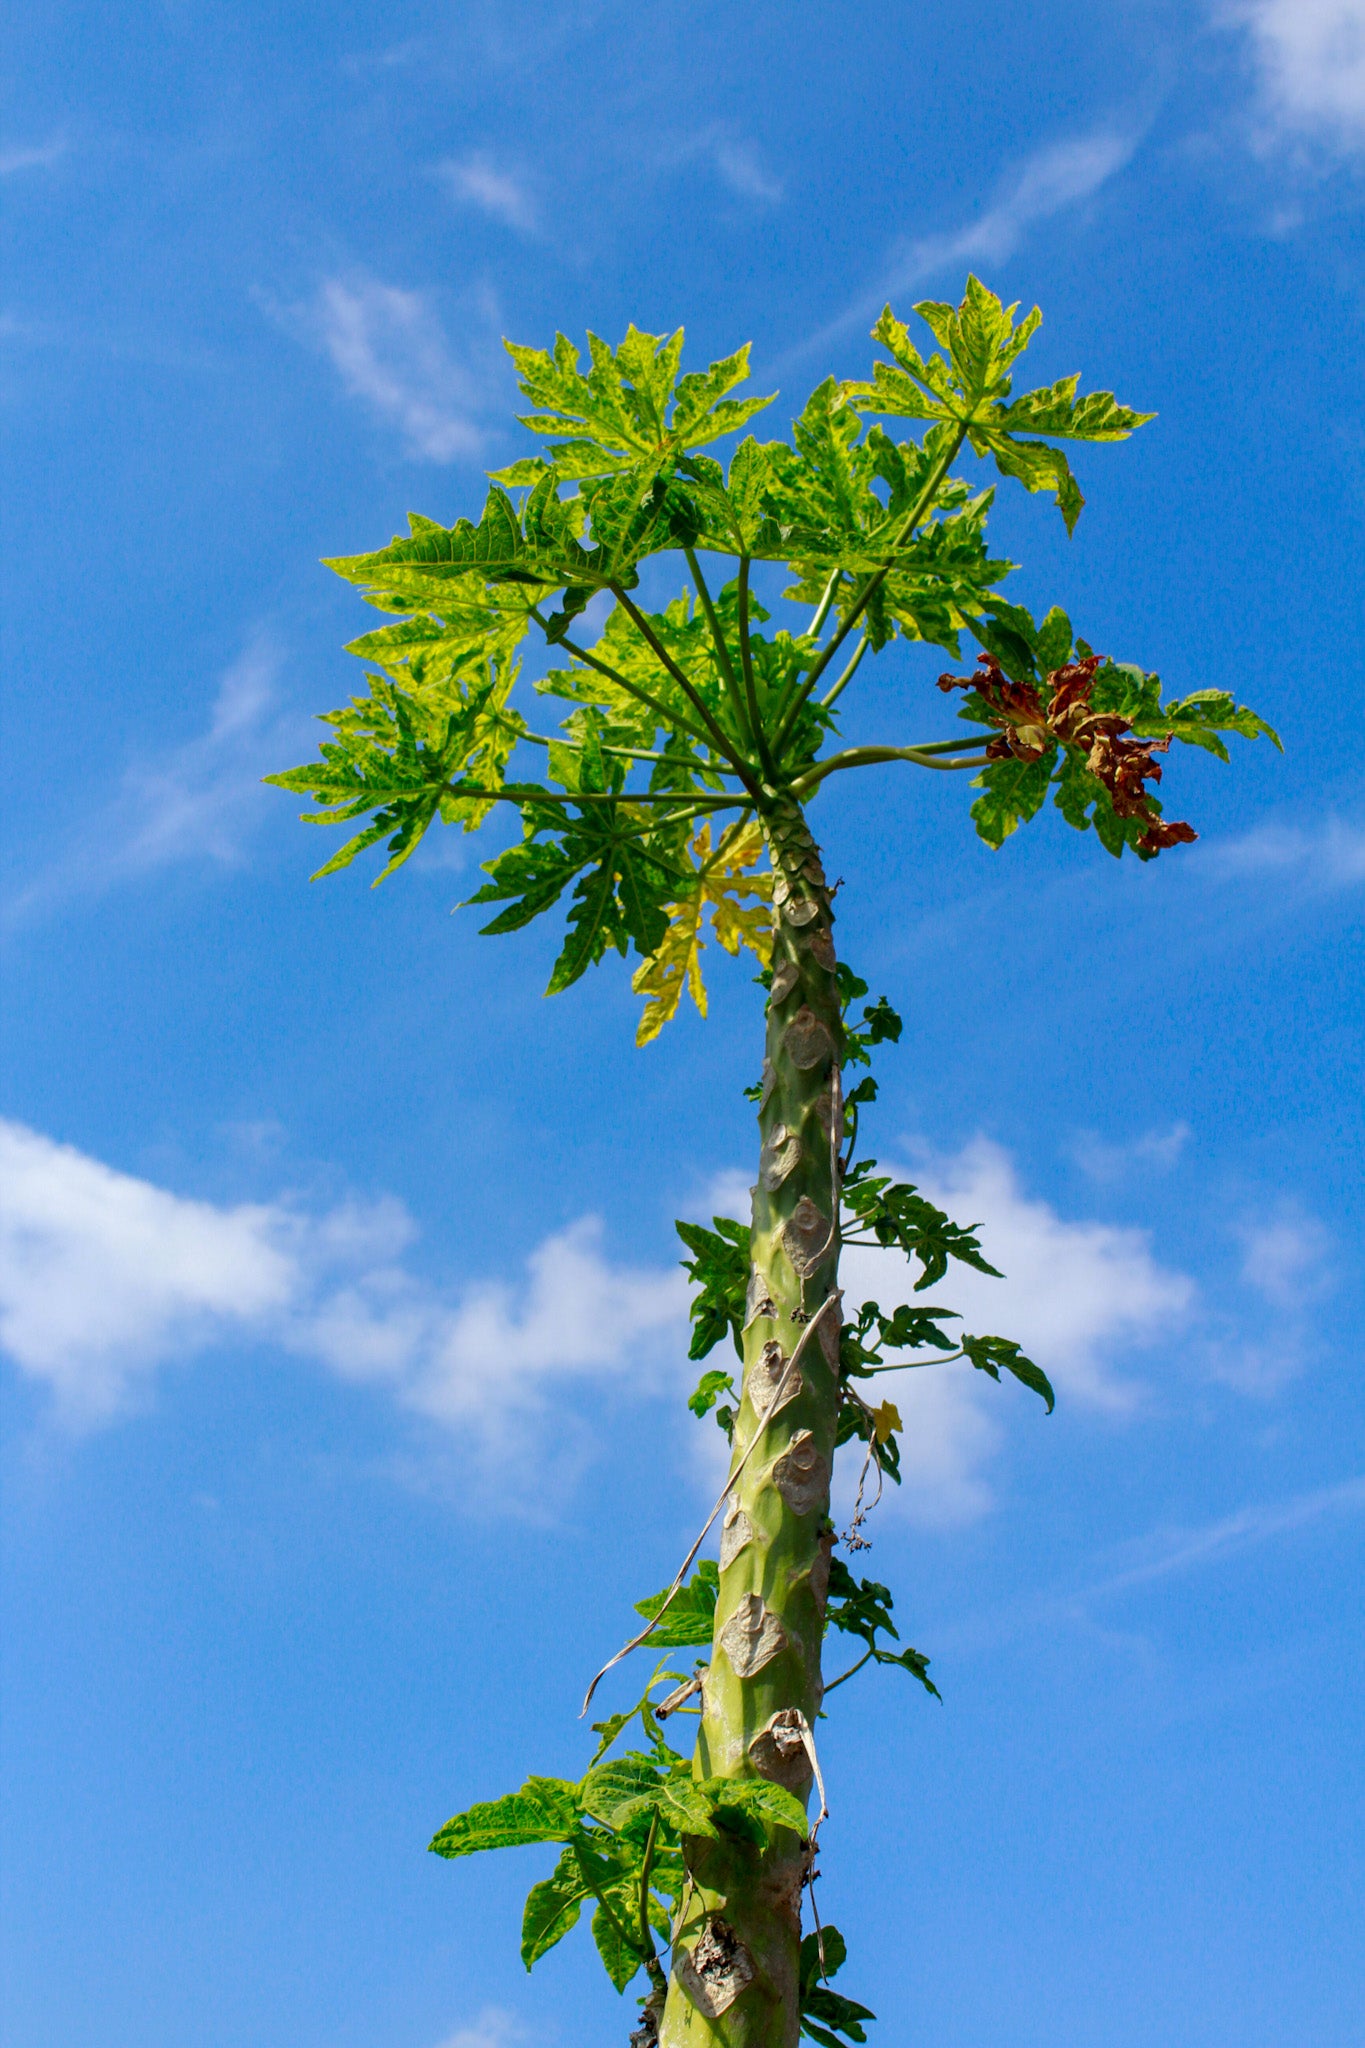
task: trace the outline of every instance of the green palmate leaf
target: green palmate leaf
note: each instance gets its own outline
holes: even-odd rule
[[[700,1419],[714,1407],[722,1393],[727,1393],[733,1398],[738,1398],[732,1374],[712,1369],[702,1375],[687,1404],[690,1410]],[[717,1420],[728,1436],[733,1436],[733,1409],[723,1408],[718,1411]]]
[[[490,1849],[569,1840],[576,1825],[579,1808],[577,1786],[557,1779],[531,1776],[517,1793],[475,1806],[445,1823],[428,1846],[442,1857],[454,1858]]]
[[[768,396],[737,400],[727,395],[748,379],[748,346],[701,372],[678,377],[683,340],[682,329],[666,338],[643,333],[632,326],[616,351],[595,335],[589,335],[591,366],[584,375],[577,351],[563,335],[557,336],[553,353],[507,343],[524,394],[538,410],[521,420],[530,430],[554,439],[549,458],[563,477],[594,477],[629,467],[657,470],[680,456],[739,429],[771,400]],[[533,482],[539,472],[532,463],[521,463],[500,474],[504,482]]]
[[[888,1588],[871,1580],[857,1580],[840,1559],[832,1559],[825,1625],[864,1641],[876,1664],[898,1666],[916,1679],[930,1695],[941,1700],[937,1687],[928,1675],[930,1660],[916,1649],[907,1647],[895,1653],[883,1645],[882,1637],[899,1640],[892,1618],[893,1600]]]
[[[718,1593],[718,1567],[713,1560],[702,1559],[693,1574],[674,1595],[650,1640],[660,1648],[708,1645],[711,1639]],[[651,1622],[663,1609],[667,1594],[666,1590],[635,1604],[635,1611]]]
[[[715,1802],[708,1792],[694,1780],[689,1771],[674,1773],[664,1787],[664,1813],[670,1825],[677,1833],[714,1839],[718,1834],[715,1811]]]
[[[845,2048],[838,2036],[855,2043],[864,2043],[868,2039],[862,2021],[876,2017],[875,2013],[860,2004],[819,1986],[811,1992],[802,2012],[802,2034],[820,2044],[822,2048]]]
[[[965,1336],[961,1342],[961,1349],[974,1367],[985,1372],[999,1382],[1002,1368],[1044,1399],[1048,1413],[1052,1412],[1055,1405],[1054,1391],[1047,1377],[1039,1367],[1022,1353],[1017,1343],[995,1336]]]
[[[799,1986],[803,1998],[824,1979],[836,1976],[847,1960],[847,1943],[840,1930],[832,1924],[822,1927],[822,1937],[813,1932],[802,1940],[799,1952]]]
[[[583,1809],[611,1828],[619,1828],[635,1817],[643,1804],[646,1808],[660,1799],[666,1775],[652,1757],[635,1751],[593,1766],[578,1789]]]
[[[373,630],[348,643],[347,651],[383,672],[413,694],[461,676],[482,678],[491,662],[501,669],[509,668],[529,628],[534,595],[520,585],[491,586],[474,573],[440,583],[425,594],[416,584],[397,593],[405,602],[386,606],[419,614]],[[425,607],[439,598],[440,616]]]
[[[1084,503],[1064,453],[1036,436],[1069,440],[1118,441],[1154,416],[1135,413],[1104,391],[1077,398],[1078,377],[1072,376],[1013,400],[1010,371],[1042,321],[1037,307],[1016,326],[1014,306],[1006,307],[973,276],[960,307],[927,301],[915,307],[947,355],[921,356],[905,327],[887,307],[872,334],[893,356],[893,364],[876,364],[872,383],[843,386],[843,400],[861,410],[927,421],[959,430],[977,454],[991,456],[1002,474],[1020,481],[1029,490],[1054,492],[1070,532]]]
[[[903,1020],[883,995],[875,1003],[864,1007],[860,1026],[855,1026],[848,1018],[849,998],[845,997],[843,1003],[845,1026],[843,1049],[845,1062],[869,1066],[871,1049],[883,1042],[898,1042],[903,1028]],[[857,993],[866,993],[866,985],[858,982]]]
[[[1282,752],[1282,742],[1272,727],[1249,707],[1239,706],[1228,692],[1203,688],[1181,699],[1161,702],[1160,678],[1129,664],[1105,662],[1096,673],[1092,702],[1097,712],[1114,712],[1129,720],[1135,735],[1159,737],[1169,734],[1179,741],[1204,748],[1225,762],[1230,758],[1220,735],[1229,732],[1251,740],[1264,735]]]
[[[583,1902],[590,1894],[572,1847],[565,1847],[551,1877],[533,1886],[526,1900],[522,1922],[521,1957],[528,1970],[578,1923]]]
[[[841,1368],[844,1378],[864,1376],[880,1367],[885,1352],[922,1349],[927,1346],[945,1353],[955,1348],[953,1340],[938,1327],[941,1322],[960,1319],[955,1312],[942,1309],[916,1308],[906,1304],[898,1305],[889,1317],[883,1313],[876,1301],[865,1301],[852,1319],[842,1323]]]
[[[747,1226],[726,1218],[713,1217],[714,1230],[681,1221],[674,1224],[678,1235],[694,1257],[680,1263],[699,1290],[689,1308],[693,1327],[688,1356],[695,1361],[705,1357],[729,1332],[737,1355],[743,1356],[742,1334],[745,1321],[750,1261],[750,1232]]]
[[[898,1640],[898,1633],[891,1619],[893,1600],[888,1588],[870,1580],[857,1580],[839,1558],[831,1558],[825,1629],[831,1628],[860,1637],[872,1647],[880,1631]]]
[[[516,674],[493,671],[477,682],[451,676],[419,684],[415,695],[381,675],[369,676],[370,694],[322,718],[336,736],[320,746],[320,760],[265,778],[274,785],[309,795],[326,808],[304,817],[315,823],[347,822],[372,812],[372,822],[326,862],[313,879],[338,871],[374,842],[388,836],[390,860],[376,880],[381,881],[409,858],[436,817],[476,829],[493,799],[459,794],[462,788],[498,791],[502,786],[507,762],[525,727],[506,702]]]
[[[470,900],[473,904],[504,902],[508,906],[481,930],[493,936],[520,928],[550,908],[573,882],[566,939],[551,976],[547,994],[566,988],[612,946],[624,956],[632,943],[646,957],[657,948],[667,929],[666,900],[676,890],[683,826],[663,825],[645,808],[623,799],[573,806],[546,815],[549,807],[525,806],[525,838],[483,866],[490,879]],[[610,797],[594,742],[579,754],[581,782]]]

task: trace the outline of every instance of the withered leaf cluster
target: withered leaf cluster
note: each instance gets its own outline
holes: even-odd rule
[[[960,688],[975,694],[982,706],[980,715],[997,730],[984,749],[989,759],[1035,763],[1059,745],[1085,754],[1085,766],[1105,788],[1116,816],[1149,821],[1136,846],[1148,855],[1198,838],[1190,823],[1163,819],[1146,784],[1162,780],[1162,768],[1155,755],[1168,751],[1172,738],[1132,737],[1132,721],[1113,711],[1096,711],[1092,704],[1095,676],[1107,657],[1091,654],[1049,672],[1042,684],[1011,679],[992,653],[978,656],[978,673],[964,679],[945,673],[938,678],[938,688],[945,692]]]

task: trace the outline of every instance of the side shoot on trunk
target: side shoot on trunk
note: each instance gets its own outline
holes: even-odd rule
[[[752,1218],[677,1225],[694,1285],[692,1358],[731,1340],[743,1371],[706,1370],[689,1405],[720,1420],[733,1446],[715,1561],[690,1555],[670,1588],[640,1603],[639,1647],[664,1653],[635,1705],[593,1725],[598,1747],[581,1782],[541,1777],[449,1820],[430,1846],[446,1858],[528,1843],[557,1845],[557,1860],[526,1900],[521,1954],[529,1968],[588,1912],[599,1954],[618,1992],[644,1973],[638,2048],[793,2048],[801,2031],[827,2048],[864,2041],[868,2010],[829,1987],[846,1951],[836,1928],[800,1932],[826,1800],[815,1735],[831,1691],[868,1665],[898,1665],[934,1695],[925,1657],[898,1644],[889,1591],[837,1558],[829,1488],[836,1449],[852,1442],[863,1470],[846,1552],[857,1555],[869,1492],[898,1477],[898,1410],[870,1393],[875,1375],[956,1360],[1054,1399],[1044,1372],[1006,1338],[951,1334],[948,1307],[846,1305],[837,1284],[842,1244],[899,1250],[917,1269],[916,1294],[937,1286],[955,1260],[992,1274],[975,1236],[859,1153],[859,1120],[877,1085],[854,1073],[902,1024],[835,955],[833,900],[806,810],[827,777],[892,764],[973,776],[975,830],[995,848],[1053,797],[1066,823],[1144,861],[1196,834],[1164,816],[1154,791],[1173,738],[1228,759],[1223,734],[1277,737],[1257,715],[1212,688],[1163,702],[1158,677],[1093,652],[1055,605],[1040,620],[999,593],[1012,565],[987,554],[992,495],[952,475],[965,449],[1033,492],[1052,493],[1070,532],[1084,502],[1060,443],[1122,440],[1147,418],[1067,378],[1015,398],[1012,372],[1038,327],[970,277],[962,303],[917,306],[938,348],[925,356],[888,307],[872,332],[883,353],[869,382],[819,384],[785,440],[742,439],[725,467],[702,450],[739,433],[771,400],[741,396],[749,351],[680,376],[682,339],[629,331],[617,350],[590,335],[590,368],[561,335],[550,353],[508,345],[545,451],[495,474],[481,518],[447,528],[420,517],[386,548],[329,564],[396,621],[355,640],[369,692],[327,715],[320,760],[269,779],[322,805],[312,822],[366,821],[318,874],[388,841],[381,881],[407,860],[436,819],[475,831],[503,805],[520,812],[521,836],[488,862],[474,904],[497,906],[485,932],[515,932],[568,897],[567,928],[548,991],[564,990],[610,949],[638,954],[639,1044],[655,1037],[688,990],[704,1015],[704,937],[756,956],[767,997]],[[982,648],[972,674],[937,678],[965,732],[841,748],[840,701],[864,660],[901,638],[958,652],[964,631]],[[657,613],[638,598],[643,563],[676,555],[684,593]],[[534,626],[558,660],[516,702],[519,645]],[[792,624],[775,628],[752,583],[767,563],[785,570]],[[831,1630],[851,1639],[849,1667],[825,1679],[822,1648]],[[664,1727],[691,1714],[698,1725],[691,1758],[669,1745]],[[919,436],[896,441],[880,422],[914,422]],[[617,1750],[637,1722],[643,1747]]]

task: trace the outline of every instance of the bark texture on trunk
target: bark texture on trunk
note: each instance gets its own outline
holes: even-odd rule
[[[822,1315],[728,1501],[722,1528],[720,1590],[695,1766],[698,1776],[763,1776],[808,1798],[812,1774],[800,1731],[820,1710],[823,1620],[832,1540],[827,1514],[838,1402],[838,1300]],[[761,1102],[759,1176],[753,1195],[751,1268],[744,1350],[743,1394],[734,1434],[732,1472],[745,1456],[803,1335],[838,1283],[837,1160],[842,1131],[841,1034],[830,899],[819,854],[797,803],[766,819],[777,911]],[[662,2048],[795,2048],[799,2031],[798,1964],[805,1848],[793,1833],[769,1849],[689,1838],[684,1845],[688,1875],[675,1932],[674,1961],[661,2032]]]

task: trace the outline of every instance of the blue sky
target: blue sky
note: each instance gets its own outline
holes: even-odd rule
[[[876,2039],[983,2048],[1343,2048],[1358,2041],[1363,1962],[1359,1557],[1365,1518],[1359,1083],[1365,820],[1358,794],[1365,15],[1358,0],[894,8],[863,20],[827,5],[228,8],[174,0],[130,12],[55,4],[10,20],[4,69],[5,805],[2,1255],[6,2048],[596,2048],[630,2023],[580,1939],[525,1976],[515,1954],[520,1901],[543,1858],[444,1866],[423,1845],[456,1807],[586,1760],[576,1701],[643,1594],[666,1582],[710,1499],[719,1437],[689,1417],[675,1215],[700,1215],[748,1180],[758,994],[739,970],[643,1054],[621,963],[545,1004],[550,933],[487,943],[451,907],[477,879],[471,841],[438,844],[378,893],[353,875],[309,889],[322,842],[259,777],[311,751],[310,715],[339,701],[363,610],[317,559],[382,543],[412,508],[449,521],[521,446],[501,338],[686,325],[694,362],[752,339],[758,383],[794,411],[819,376],[866,374],[878,307],[957,292],[967,269],[1045,311],[1036,381],[1074,370],[1160,418],[1126,447],[1084,452],[1088,507],[1072,543],[1042,501],[1002,501],[998,524],[1026,603],[1064,602],[1090,642],[1188,688],[1226,686],[1272,719],[1287,745],[1172,763],[1165,794],[1202,838],[1141,869],[1044,819],[993,856],[971,834],[960,784],[865,777],[814,814],[841,895],[841,948],[908,1019],[884,1073],[875,1147],[982,1224],[1007,1283],[951,1296],[1022,1339],[1058,1382],[1059,1408],[948,1372],[906,1395],[908,1485],[878,1510],[870,1558],[946,1696],[851,1686],[827,1725],[823,1908],[850,1936],[849,1990],[879,2011]],[[897,651],[864,686],[854,736],[922,738],[945,721],[936,655]]]

